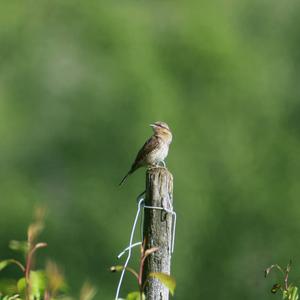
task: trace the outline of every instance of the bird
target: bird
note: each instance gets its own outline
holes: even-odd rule
[[[158,121],[149,125],[153,130],[153,134],[145,143],[139,151],[128,173],[124,176],[119,185],[122,185],[129,175],[131,174],[141,167],[148,166],[152,167],[157,166],[162,163],[164,167],[166,166],[164,161],[168,154],[169,148],[172,141],[172,133],[169,127],[165,122]]]

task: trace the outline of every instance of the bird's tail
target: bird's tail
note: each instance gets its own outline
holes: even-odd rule
[[[119,184],[119,186],[121,186],[130,174],[131,174],[140,167],[140,165],[136,163],[134,163],[131,167],[129,171],[124,177]]]
[[[119,184],[120,187],[123,183],[124,183],[127,178],[131,173],[132,172],[128,172],[123,178]]]

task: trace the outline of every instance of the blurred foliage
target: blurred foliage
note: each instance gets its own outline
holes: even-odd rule
[[[139,262],[139,266],[138,271],[132,268],[127,266],[127,264],[121,265],[111,266],[110,269],[111,272],[120,272],[125,273],[126,271],[135,277],[139,290],[140,291],[135,292],[131,292],[127,295],[126,300],[144,300],[145,296],[149,296],[146,290],[148,284],[155,279],[161,282],[169,291],[171,295],[174,295],[175,290],[176,286],[176,281],[173,277],[166,273],[160,272],[154,272],[146,273],[145,279],[143,279],[143,275],[145,275],[144,266],[145,266],[145,262],[148,256],[152,255],[160,249],[158,247],[154,247],[146,249],[145,247],[146,243],[146,239],[145,238],[141,246],[141,250]],[[116,294],[115,298],[121,299],[118,294],[119,289]],[[153,291],[153,287],[150,287],[150,290]],[[153,299],[153,294],[151,293],[152,297]]]
[[[300,34],[299,1],[236,0],[228,1],[113,1],[107,2],[70,0],[34,1],[3,0],[0,11],[0,192],[0,260],[11,256],[6,244],[10,240],[21,240],[35,203],[43,201],[49,210],[47,226],[41,237],[49,243],[46,253],[64,267],[72,292],[78,293],[82,281],[87,278],[100,289],[94,299],[112,299],[118,278],[107,275],[107,269],[115,260],[115,256],[127,243],[136,203],[135,197],[144,189],[144,172],[140,171],[133,175],[121,189],[116,186],[128,169],[138,149],[151,133],[148,123],[158,120],[166,121],[175,133],[167,164],[175,179],[175,206],[178,216],[176,243],[171,270],[177,281],[175,299],[185,299],[192,289],[194,299],[210,298],[213,289],[214,299],[271,299],[268,285],[261,277],[262,269],[273,261],[282,262],[291,257],[297,266],[300,262],[299,180],[300,172],[300,91],[298,82],[300,75]],[[12,267],[0,272],[0,279],[13,278],[19,270]],[[135,288],[128,279],[121,294],[125,295]],[[300,271],[295,270],[295,277],[299,279]]]
[[[289,283],[289,274],[291,270],[291,261],[287,266],[286,268],[283,268],[276,264],[269,267],[265,270],[265,276],[266,278],[273,269],[274,269],[280,272],[281,277],[281,283],[278,283],[278,282],[274,284],[271,290],[272,293],[275,294],[279,291],[281,291],[282,296],[280,297],[284,300],[298,300],[299,296],[298,287],[293,284],[294,283]]]
[[[27,239],[25,242],[19,242],[19,246],[26,243],[27,247],[13,247],[12,250],[23,253],[24,258],[24,262],[13,259],[8,259],[0,261],[0,271],[12,264],[17,265],[21,271],[22,276],[17,280],[12,281],[0,280],[0,300],[53,300],[57,299],[66,300],[71,300],[73,299],[65,294],[68,289],[64,277],[58,267],[54,262],[50,261],[47,262],[45,269],[35,270],[34,269],[36,254],[37,250],[48,246],[43,242],[37,242],[39,236],[44,226],[44,209],[37,209],[34,222],[30,224],[28,228]],[[95,288],[90,284],[87,281],[83,286],[80,293],[80,300],[92,300],[96,292]],[[14,246],[18,244],[15,241]]]

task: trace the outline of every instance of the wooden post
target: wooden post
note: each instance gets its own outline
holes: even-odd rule
[[[153,253],[146,259],[143,274],[143,281],[150,272],[161,272],[170,274],[171,260],[172,226],[172,215],[163,210],[145,208],[145,215],[143,228],[144,236],[146,240],[146,249],[158,246],[159,250]],[[162,207],[171,210],[170,202],[172,206],[173,192],[173,176],[166,168],[157,167],[148,170],[146,176],[146,193],[145,206],[151,206]],[[169,300],[169,290],[157,279],[151,278],[146,285],[145,290],[146,300]]]

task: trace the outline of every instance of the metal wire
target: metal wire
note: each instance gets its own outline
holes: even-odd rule
[[[143,223],[142,220],[143,222],[144,209],[154,209],[163,210],[167,212],[168,213],[172,214],[172,238],[171,253],[175,252],[174,251],[175,240],[176,222],[177,220],[176,213],[173,209],[173,206],[170,198],[168,198],[169,204],[170,209],[161,207],[152,206],[148,206],[144,205],[144,200],[145,202],[144,194],[146,193],[143,193],[138,196],[138,206],[136,214],[132,228],[130,236],[129,245],[117,256],[119,260],[128,250],[128,253],[119,281],[116,293],[115,300],[119,300],[119,295],[125,272],[131,257],[132,249],[133,248],[137,246],[142,244],[142,242],[139,242],[133,243],[133,239],[138,219],[140,215],[141,214],[141,224]],[[142,215],[141,212],[141,206],[143,208]],[[141,229],[141,236],[143,236],[143,233]]]

